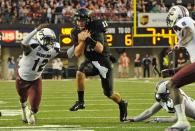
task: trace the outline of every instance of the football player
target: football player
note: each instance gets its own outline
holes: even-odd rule
[[[60,52],[60,45],[56,40],[56,36],[54,32],[54,31],[49,28],[44,28],[48,26],[47,24],[41,24],[31,32],[27,35],[27,36],[20,44],[22,48],[23,52],[23,55],[20,61],[19,60],[19,65],[16,76],[16,86],[17,92],[20,98],[20,100],[22,111],[22,118],[23,122],[31,124],[35,124],[35,119],[34,115],[38,112],[39,105],[41,100],[42,90],[42,82],[41,75],[46,65],[52,58],[57,57],[67,58],[68,56],[66,52]],[[30,107],[30,109],[27,105],[27,99],[29,99]]]
[[[155,98],[157,102],[154,103],[151,107],[147,109],[139,115],[135,117],[129,119],[130,122],[137,122],[142,121],[150,117],[162,109],[166,110],[169,113],[175,113],[174,104],[173,106],[173,101],[170,97],[169,95],[170,95],[168,88],[167,90],[167,85],[169,81],[167,80],[163,81],[162,81],[157,84],[156,89]],[[189,117],[193,119],[195,119],[195,101],[184,93],[185,92],[180,89],[179,89],[181,94],[178,94],[183,96],[183,103],[185,107],[185,114]],[[166,118],[155,118],[148,121],[150,122],[176,122],[178,118],[176,114],[174,117]]]
[[[188,52],[190,56],[190,60],[191,64],[189,64],[179,70],[171,79],[167,84],[167,87],[170,92],[170,98],[173,100],[174,106],[175,111],[178,118],[176,123],[167,129],[168,130],[190,130],[191,128],[190,124],[187,119],[186,116],[185,112],[185,108],[182,103],[183,99],[183,96],[178,94],[181,94],[179,88],[180,88],[185,85],[195,82],[195,43],[195,23],[192,18],[189,17],[189,13],[187,9],[182,6],[178,5],[170,8],[169,12],[166,20],[169,27],[172,27],[174,31],[178,37],[179,41],[177,45],[179,47],[185,47]]]
[[[77,84],[78,101],[70,108],[70,111],[76,111],[79,109],[83,109],[85,108],[84,103],[84,90],[85,86],[84,81],[86,76],[92,76],[99,75],[101,79],[101,82],[104,93],[104,95],[111,99],[115,102],[118,103],[120,112],[120,121],[123,122],[126,120],[127,112],[127,102],[120,97],[119,93],[118,93],[113,90],[113,84],[112,71],[109,48],[105,42],[104,35],[104,34],[108,25],[106,21],[100,20],[92,20],[87,9],[83,8],[77,10],[75,16],[74,16],[76,24],[77,25],[73,30],[71,35],[73,39],[75,46],[74,52],[76,57],[78,57],[78,58],[84,54],[85,58],[85,60],[80,66],[76,74]]]

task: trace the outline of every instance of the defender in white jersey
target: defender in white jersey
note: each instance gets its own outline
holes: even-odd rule
[[[54,40],[56,40],[56,38],[55,34],[52,29],[46,28],[45,27],[49,26],[46,24],[42,24],[32,31],[20,44],[23,50],[23,55],[19,63],[19,65],[16,78],[16,88],[18,93],[20,97],[20,101],[22,109],[22,119],[25,123],[34,124],[35,122],[34,114],[38,112],[39,105],[41,100],[42,90],[42,84],[41,75],[48,61],[55,57],[67,58],[68,57],[67,52],[60,52],[60,44]],[[27,100],[29,97],[30,108],[28,108],[27,104]]]
[[[167,84],[167,88],[170,92],[170,98],[173,100],[174,106],[175,111],[178,118],[176,123],[167,129],[168,130],[190,130],[191,128],[190,124],[187,119],[186,116],[185,112],[185,108],[182,103],[183,99],[183,97],[180,92],[179,88],[185,85],[195,82],[195,32],[195,22],[189,17],[189,13],[187,9],[185,7],[181,6],[177,5],[179,6],[174,6],[169,10],[167,18],[167,22],[168,26],[172,27],[179,39],[178,45],[176,46],[181,47],[185,47],[190,55],[191,64],[189,64],[179,70],[171,79]]]
[[[137,122],[142,121],[150,117],[162,109],[163,109],[169,113],[175,113],[175,112],[174,105],[172,100],[169,96],[169,91],[166,86],[169,81],[167,79],[166,81],[162,81],[157,84],[156,89],[155,98],[157,102],[154,103],[151,107],[147,109],[139,115],[135,117],[129,119],[130,122]],[[185,94],[185,92],[180,89],[180,92],[183,97],[183,103],[185,108],[185,112],[187,116],[193,119],[195,119],[195,101],[191,98]],[[177,115],[175,114],[175,116],[168,118],[155,118],[148,121],[150,122],[176,122],[177,120]]]

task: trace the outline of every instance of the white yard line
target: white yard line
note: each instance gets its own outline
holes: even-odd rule
[[[51,100],[59,99],[60,100],[61,99],[63,101],[72,101],[73,99],[73,97],[69,97],[69,99],[68,99],[65,97],[53,97],[49,99],[49,100],[53,101]],[[85,102],[86,101],[103,101],[107,100],[107,98],[103,98],[100,100],[96,98],[89,100],[91,99],[86,98]],[[150,98],[144,99],[146,98],[140,98],[140,97],[136,99],[134,98],[136,97],[132,98],[133,99],[130,98],[129,100],[155,100]],[[17,100],[20,98],[0,98],[2,100]],[[44,95],[42,99],[43,100],[48,100],[48,97],[47,99]],[[96,99],[98,100],[95,100]]]
[[[118,126],[99,126],[83,127],[75,125],[54,125],[38,126],[24,126],[10,127],[12,126],[6,127],[0,127],[0,129],[16,129],[21,130],[23,129],[27,131],[31,131],[31,129],[39,129],[41,131],[56,130],[60,130],[58,131],[62,130],[75,131],[93,131],[93,129],[112,129],[116,128],[125,129],[144,129],[142,130],[149,129],[160,129],[164,128],[163,129],[167,127],[168,126],[151,126],[153,127],[147,126],[133,126],[129,124],[129,126],[122,126],[124,127]],[[195,126],[192,126],[193,129]],[[49,130],[46,130],[47,129]]]
[[[98,103],[93,104],[87,103],[84,105],[89,106],[99,106],[97,105],[104,106],[112,106],[117,105],[113,103],[109,104],[105,103],[106,104]],[[44,104],[41,104],[41,107],[67,107],[71,106],[71,104],[69,105],[65,104],[57,105],[50,105],[46,104],[48,105]],[[128,102],[128,105],[149,105],[153,103],[132,103]],[[6,108],[16,108],[20,107],[19,103],[17,106],[2,105],[1,106],[1,107]]]
[[[95,117],[86,117],[80,116],[82,117],[75,117],[63,116],[61,117],[51,117],[39,118],[36,119],[40,120],[52,120],[50,119],[54,120],[58,120],[71,119],[117,119],[120,117],[109,117],[101,116],[97,117],[99,116]],[[13,119],[15,118],[1,118],[0,121],[7,120],[18,120],[18,118]],[[154,116],[157,117],[171,117],[169,116]]]

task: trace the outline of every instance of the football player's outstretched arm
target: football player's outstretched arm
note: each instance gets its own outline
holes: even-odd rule
[[[60,49],[56,49],[56,50],[58,53],[59,54],[55,57],[60,58],[72,58],[74,55],[74,45],[72,46],[67,50],[65,51],[60,51]]]
[[[96,52],[101,53],[103,52],[103,46],[101,42],[97,41],[95,48],[94,48]]]
[[[130,122],[137,122],[142,121],[150,117],[154,114],[158,112],[162,107],[158,102],[155,102],[151,107],[147,109],[139,115],[135,117],[131,118],[130,117]]]
[[[32,38],[37,32],[38,31],[43,28],[47,27],[49,25],[47,24],[42,24],[40,25],[31,32],[25,37],[21,43],[22,44],[20,44],[23,49],[23,50],[25,53],[29,53],[31,51],[31,47],[30,47],[29,43]]]
[[[173,123],[177,121],[177,117],[175,113],[175,116],[171,117],[158,118],[154,118],[148,121],[149,122],[162,123],[164,122]]]

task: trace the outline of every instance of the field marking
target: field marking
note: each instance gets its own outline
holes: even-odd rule
[[[51,99],[49,99],[51,102],[52,100],[59,99],[63,100],[63,101],[73,101],[73,98],[71,99],[71,96],[70,99],[68,99],[64,97],[56,97],[56,98],[55,97],[52,97]],[[95,99],[91,99],[92,100],[88,99],[87,97],[85,101],[105,101],[105,100],[109,100],[105,97],[102,98],[101,100],[95,100],[96,98]],[[147,99],[144,99],[144,98],[130,99],[130,100],[143,100],[144,99],[144,100],[154,100],[155,99],[147,98]],[[19,100],[19,98],[4,98],[4,100]],[[48,99],[43,97],[42,100],[48,100]],[[135,98],[134,96],[133,98]],[[2,99],[1,97],[0,99]],[[123,96],[124,97],[124,96]],[[63,99],[62,99],[63,98]],[[1,104],[1,103],[0,104]]]
[[[20,109],[16,110],[15,109],[11,110],[13,109],[9,109],[5,110],[7,109],[4,109],[0,110],[2,114],[2,116],[14,116],[21,115],[21,113],[22,113]],[[100,110],[102,109],[97,110],[99,109],[93,109],[95,110],[91,109],[92,110],[84,109],[86,110],[81,110],[79,111],[86,112],[106,112],[115,111],[113,110],[118,111],[118,109],[108,109]],[[55,110],[45,110],[39,111],[44,113],[51,112],[68,112],[72,113],[68,110],[70,109],[65,109],[57,110],[53,109]],[[128,111],[132,110],[131,111],[139,110],[139,111],[143,109],[128,109]]]
[[[40,120],[52,120],[50,119],[57,120],[72,119],[119,119],[119,117],[108,117],[110,116],[106,117],[104,116],[90,117],[86,117],[80,116],[82,117],[75,117],[66,116],[62,117],[51,117],[39,118],[36,119]],[[7,120],[18,120],[18,118],[4,118],[6,119],[2,118],[1,117],[0,121]],[[157,117],[164,117],[162,118],[167,117],[172,117],[170,116],[154,116]]]
[[[115,128],[130,129],[152,129],[150,128],[154,129],[158,129],[167,128],[167,126],[131,126],[133,125],[129,126],[122,126],[122,128],[119,124],[119,126],[99,126],[81,127],[80,125],[76,126],[78,125],[60,125],[62,126],[58,125],[46,125],[42,126],[24,126],[10,127],[12,126],[6,127],[0,127],[0,129],[42,129],[44,129],[40,131],[42,131],[46,128],[47,129],[53,129],[53,128],[58,130],[62,129],[66,129],[71,131],[75,130],[73,131],[94,131],[90,129],[111,129]],[[192,126],[193,129],[195,126]],[[31,130],[27,130],[29,131]]]
[[[73,104],[68,105],[64,104],[65,105],[56,105],[42,104],[41,107],[69,107]],[[101,105],[106,106],[115,106],[116,104],[115,103],[109,104],[103,104],[99,103],[93,104],[88,104],[88,103],[84,105],[89,106],[96,106],[100,105],[101,107]],[[152,102],[150,103],[132,103],[128,102],[128,105],[144,105],[142,104],[147,105],[154,104]],[[20,108],[20,105],[19,104],[15,106],[3,105],[1,105],[1,107],[6,108]]]
[[[2,116],[14,116],[21,115],[21,110],[7,109],[4,109],[0,110],[2,114]]]
[[[78,128],[83,128],[79,125],[44,125],[42,126],[17,126],[13,127],[15,126],[11,127],[12,126],[4,127],[0,127],[0,129],[11,129],[13,131],[23,131],[21,130],[30,131],[45,131],[52,130],[65,131],[63,130],[67,131],[65,130],[72,131],[95,131],[91,129],[80,129]]]

